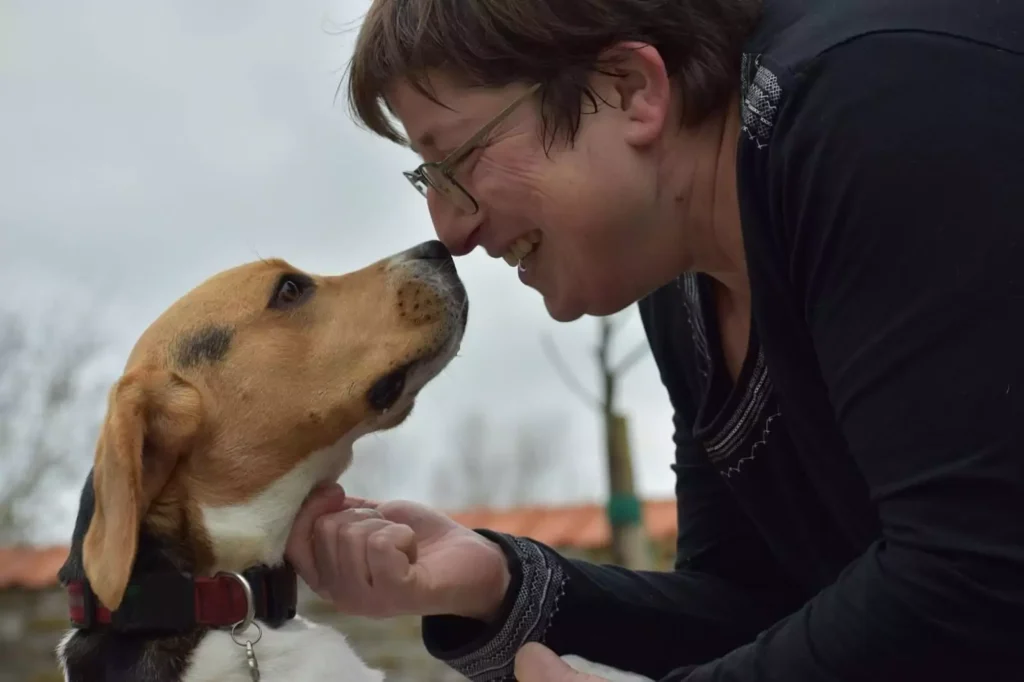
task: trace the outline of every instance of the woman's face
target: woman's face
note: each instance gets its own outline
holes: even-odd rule
[[[551,317],[566,322],[585,314],[602,315],[619,311],[677,275],[686,265],[684,229],[673,223],[679,203],[685,201],[697,163],[675,155],[676,144],[665,144],[666,132],[675,137],[680,131],[673,119],[670,86],[628,79],[608,79],[601,95],[615,106],[602,105],[596,114],[585,102],[583,118],[573,146],[557,140],[546,154],[536,97],[527,97],[454,168],[453,177],[477,203],[454,200],[431,188],[426,191],[429,210],[438,237],[458,256],[480,246],[542,295]],[[526,91],[522,85],[486,90],[461,87],[437,74],[430,81],[439,105],[405,82],[390,89],[388,101],[405,128],[413,148],[427,162],[438,162],[463,144]]]

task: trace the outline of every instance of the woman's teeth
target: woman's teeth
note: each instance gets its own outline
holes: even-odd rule
[[[541,240],[541,235],[539,231],[533,231],[524,236],[519,238],[513,243],[502,257],[511,266],[516,266],[534,250]]]

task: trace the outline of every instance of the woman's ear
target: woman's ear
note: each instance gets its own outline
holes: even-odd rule
[[[621,42],[606,50],[601,54],[599,63],[610,65],[601,70],[613,75],[597,74],[602,81],[600,92],[609,94],[605,98],[615,107],[621,110],[625,141],[629,144],[638,147],[648,146],[660,138],[672,113],[672,84],[661,55],[653,45],[637,42]]]

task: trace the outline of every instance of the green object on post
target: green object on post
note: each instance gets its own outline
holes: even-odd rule
[[[614,527],[639,524],[642,519],[641,501],[634,493],[616,493],[611,495],[606,507],[610,524]]]

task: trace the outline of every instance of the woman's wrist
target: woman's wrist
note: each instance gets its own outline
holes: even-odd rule
[[[483,577],[473,598],[466,601],[457,615],[489,623],[493,622],[500,613],[512,581],[511,572],[507,555],[499,544],[487,538],[480,537],[481,541],[487,544],[493,552],[492,557],[487,561],[483,573]]]

